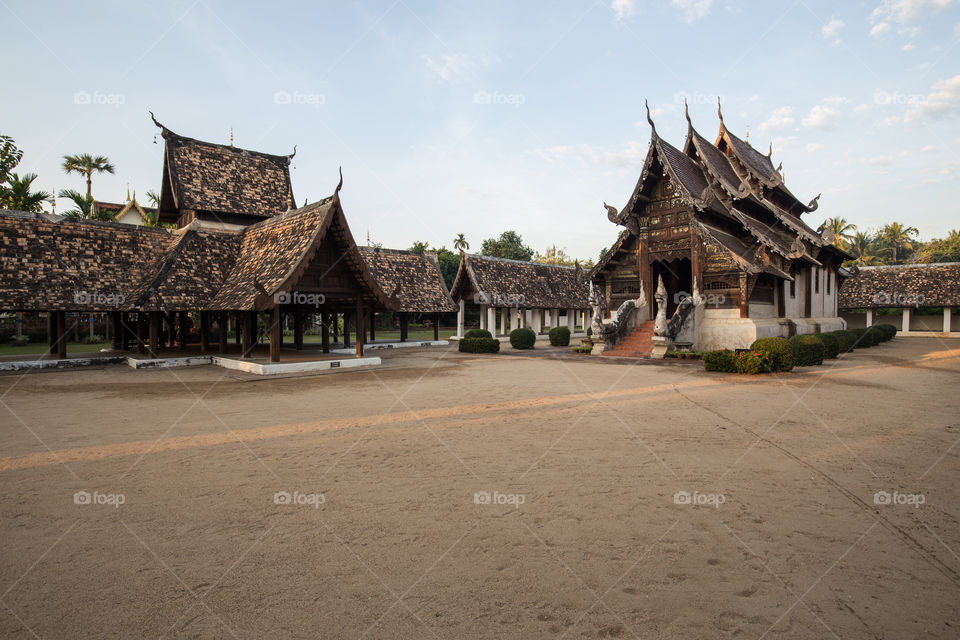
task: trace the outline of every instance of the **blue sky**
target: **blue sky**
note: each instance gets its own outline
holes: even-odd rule
[[[804,217],[814,228],[827,216],[842,216],[868,231],[895,219],[917,226],[925,240],[960,226],[957,203],[960,171],[960,0],[914,0],[742,2],[715,0],[498,2],[219,2],[213,1],[52,3],[0,0],[6,50],[12,51],[16,88],[0,105],[0,132],[13,136],[26,154],[18,170],[37,172],[40,189],[84,188],[82,177],[62,174],[62,155],[85,152],[110,156],[118,173],[94,178],[94,196],[122,202],[127,184],[140,196],[160,186],[162,143],[146,111],[180,134],[226,144],[232,126],[236,145],[282,155],[298,148],[292,172],[296,199],[316,200],[331,193],[344,166],[343,203],[356,238],[403,248],[418,240],[450,246],[455,235],[463,232],[476,250],[484,238],[515,228],[535,250],[555,244],[574,256],[594,258],[618,233],[606,218],[603,201],[622,207],[636,182],[650,138],[643,105],[649,99],[659,134],[679,147],[684,139],[683,97],[687,97],[695,127],[708,139],[717,133],[716,100],[722,98],[726,126],[764,152],[772,140],[774,163],[782,162],[786,183],[804,202],[823,191],[819,211]]]

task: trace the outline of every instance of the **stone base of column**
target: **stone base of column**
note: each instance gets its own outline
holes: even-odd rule
[[[606,342],[602,339],[593,336],[592,340],[593,344],[591,352],[590,351],[591,355],[601,355],[606,349]]]
[[[663,359],[668,349],[668,338],[661,336],[653,336],[652,341],[653,345],[651,355],[651,359]]]

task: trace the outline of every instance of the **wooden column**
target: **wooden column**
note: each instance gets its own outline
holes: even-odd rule
[[[439,327],[441,315],[438,311],[434,315],[434,340],[437,341],[439,340]]]
[[[270,362],[280,362],[280,353],[282,342],[282,316],[279,305],[275,305],[270,315]]]
[[[811,317],[812,305],[813,273],[813,267],[808,267],[804,274],[805,298],[804,317],[807,318]]]
[[[372,311],[369,315],[369,330],[370,342],[372,343],[376,340],[375,335],[376,313]]]
[[[327,318],[332,328],[333,338],[333,342],[339,342],[339,311],[331,314],[329,313],[327,314]]]
[[[68,333],[66,311],[57,311],[57,332],[56,353],[58,358],[63,359],[67,358],[67,347]]]
[[[150,311],[149,336],[149,350],[151,358],[157,358],[160,351],[161,345],[160,337],[162,325],[162,313],[158,311]]]
[[[303,350],[303,330],[305,314],[303,309],[299,306],[294,309],[293,317],[294,319],[294,337],[295,349],[299,351]]]
[[[49,311],[47,314],[47,320],[48,346],[51,348],[47,351],[53,352],[53,348],[57,341],[57,317],[55,311]]]
[[[255,343],[255,322],[251,321],[251,317],[255,318],[255,312],[250,311],[246,311],[241,313],[241,320],[237,325],[237,329],[241,334],[241,358],[249,358]]]
[[[137,350],[138,354],[147,354],[148,329],[147,314],[143,311],[139,311],[137,314],[137,325],[136,329],[137,333],[136,337],[137,341]]]
[[[178,342],[181,349],[186,349],[188,342],[188,312],[184,311],[180,311],[178,315],[177,324],[178,324],[179,336]]]
[[[217,317],[218,329],[218,334],[219,354],[227,354],[228,338],[227,332],[228,316],[227,312],[220,312]]]
[[[408,335],[408,322],[409,320],[407,312],[400,312],[400,342],[406,342]]]
[[[234,316],[234,323],[236,327],[235,336],[235,344],[241,344],[241,336],[242,332],[240,326],[242,322],[242,312],[237,312]]]
[[[123,330],[121,342],[121,348],[125,351],[130,349],[130,340],[132,332],[131,328],[132,322],[132,316],[128,313],[122,313],[121,318],[122,326]]]
[[[175,312],[171,312],[164,314],[168,326],[167,339],[168,346],[173,349],[176,345],[176,335],[177,317]]]
[[[350,319],[351,321],[350,313],[344,311],[343,316],[343,344],[344,348],[349,348],[350,344]]]
[[[362,357],[364,352],[364,333],[362,329],[364,325],[365,319],[364,310],[362,301],[358,296],[356,304],[357,331],[356,342],[356,357]]]
[[[112,346],[114,350],[120,350],[122,347],[123,333],[124,333],[121,315],[120,311],[110,312],[113,337],[112,338]]]
[[[321,316],[321,327],[322,349],[323,353],[330,353],[330,328],[329,324],[331,319],[336,317],[336,314],[324,313]]]
[[[745,272],[741,271],[739,274],[739,303],[740,317],[745,318],[749,317],[748,286],[747,282],[748,276]]]
[[[200,326],[199,330],[200,336],[201,353],[206,354],[209,350],[209,340],[210,320],[208,311],[200,311]]]

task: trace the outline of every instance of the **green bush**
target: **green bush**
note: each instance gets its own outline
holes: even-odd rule
[[[790,343],[786,338],[778,337],[769,337],[755,340],[751,345],[750,349],[756,351],[762,351],[770,354],[773,364],[772,371],[791,371],[794,365],[793,354],[793,349]]]
[[[774,360],[770,353],[763,351],[752,351],[746,352],[735,353],[732,358],[737,373],[744,374],[756,374],[768,372],[772,370],[774,365]]]
[[[459,351],[467,353],[495,353],[499,352],[500,346],[500,342],[493,338],[483,337],[469,338],[465,337],[459,341]]]
[[[464,333],[464,338],[491,338],[493,337],[490,331],[483,329],[470,329]]]
[[[592,327],[588,327],[586,331],[586,334],[588,338],[592,338],[593,330],[592,332]]]
[[[9,337],[9,342],[14,346],[23,346],[29,343],[29,337],[26,335],[22,335],[18,336],[14,335]]]
[[[733,373],[737,371],[734,361],[734,352],[728,349],[722,349],[703,353],[704,370],[709,371],[729,372]]]
[[[795,366],[813,366],[822,364],[825,350],[824,345],[816,335],[808,334],[792,336],[789,340],[794,352],[794,362]]]
[[[511,346],[516,349],[533,349],[536,339],[536,334],[531,328],[517,328],[510,332],[509,338]]]
[[[570,331],[568,327],[560,326],[549,330],[549,341],[552,346],[568,346],[570,339]]]
[[[829,333],[838,340],[838,353],[841,354],[852,351],[854,347],[855,335],[852,331],[846,330],[838,330]]]
[[[894,325],[884,323],[873,326],[877,329],[881,331],[884,335],[884,341],[891,340],[896,334],[898,330]]]
[[[867,329],[865,336],[870,336],[873,345],[876,345],[887,340],[886,336],[886,332],[874,326]]]
[[[837,337],[829,333],[823,333],[819,334],[814,334],[824,345],[825,350],[824,353],[824,359],[833,359],[837,357],[839,353],[839,341]]]
[[[96,344],[104,342],[104,337],[96,334],[91,337],[88,333],[80,337],[80,344]]]
[[[854,335],[854,341],[853,348],[859,349],[873,346],[872,344],[871,337],[866,337],[866,328],[855,328],[850,330]]]

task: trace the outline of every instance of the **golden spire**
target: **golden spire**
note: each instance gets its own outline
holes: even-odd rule
[[[130,197],[130,192],[129,183],[127,183],[126,196],[126,202],[129,202],[131,198]]]
[[[233,129],[231,126],[230,131],[230,146],[233,147],[234,145],[234,138]]]

